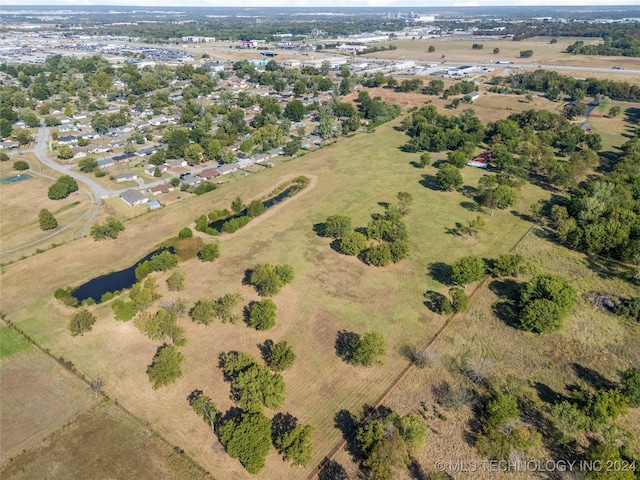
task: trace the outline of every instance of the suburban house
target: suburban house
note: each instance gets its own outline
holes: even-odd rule
[[[202,181],[202,178],[195,176],[190,176],[190,175],[185,177],[181,180],[181,184],[187,186],[195,186],[199,185]]]
[[[79,131],[79,127],[75,125],[71,124],[66,124],[68,125],[60,125],[58,128],[59,133],[67,133],[73,131]]]
[[[486,150],[472,160],[467,163],[468,166],[472,166],[480,168],[487,168],[490,161],[492,157],[492,153],[490,150]]]
[[[175,187],[171,184],[162,184],[150,188],[149,191],[150,193],[155,195],[160,194],[166,194],[171,192],[175,190]]]
[[[187,167],[188,164],[186,160],[182,159],[170,159],[172,160],[167,160],[166,163],[169,167],[169,168],[186,167]]]
[[[217,170],[221,175],[224,175],[235,172],[238,170],[238,165],[235,163],[231,164],[224,164],[218,167]]]
[[[305,139],[302,140],[301,144],[301,148],[306,149],[308,149],[315,145],[320,145],[322,140],[322,138],[318,136],[314,135],[311,135]]]
[[[470,97],[472,102],[473,102],[479,98],[480,96],[481,95],[477,92],[473,92],[469,94],[469,98]]]
[[[128,173],[124,173],[113,176],[113,180],[117,182],[118,183],[126,181],[130,181],[138,179],[138,174],[134,172],[126,172]]]
[[[140,205],[148,202],[150,200],[146,196],[137,190],[133,189],[128,189],[120,194],[120,198],[126,203],[130,206]]]
[[[66,135],[68,136],[64,136],[58,137],[57,141],[59,145],[67,145],[78,142],[77,141],[77,137],[73,135]]]
[[[101,169],[103,169],[114,165],[115,163],[113,159],[111,158],[106,158],[98,160],[98,167]]]
[[[213,168],[209,168],[204,170],[197,174],[199,177],[205,180],[209,180],[217,177],[220,176],[220,173],[214,169]]]
[[[167,164],[163,164],[158,166],[154,165],[148,165],[144,171],[145,174],[150,175],[154,175],[156,169],[159,169],[160,173],[162,173],[166,172],[169,168]]]

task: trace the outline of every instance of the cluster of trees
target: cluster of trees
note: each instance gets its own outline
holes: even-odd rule
[[[547,274],[538,274],[523,287],[520,297],[520,313],[518,319],[520,325],[523,329],[539,333],[551,332],[561,328],[563,319],[569,314],[575,301],[576,293],[574,288],[563,277]]]
[[[138,265],[135,270],[135,274],[136,278],[139,282],[146,278],[150,273],[158,271],[165,272],[178,266],[179,258],[177,255],[168,250],[165,250],[153,256],[150,259],[143,262]]]
[[[447,150],[455,150],[464,149],[466,145],[474,146],[482,140],[484,135],[484,126],[471,110],[466,110],[459,116],[450,116],[439,114],[434,105],[426,105],[405,118],[401,124],[402,129],[412,138],[404,145],[403,149],[408,152],[417,152],[422,151],[437,152]]]
[[[306,465],[311,458],[312,452],[311,440],[312,426],[299,424],[293,415],[278,413],[270,420],[263,412],[264,407],[273,409],[278,407],[284,402],[285,386],[283,378],[278,372],[290,367],[295,359],[291,346],[284,341],[277,344],[269,341],[265,343],[264,355],[269,367],[259,364],[255,358],[243,352],[229,352],[221,356],[221,365],[226,379],[231,383],[232,395],[242,410],[222,416],[208,396],[202,395],[202,391],[196,390],[188,398],[190,405],[217,434],[230,457],[237,458],[249,473],[256,474],[262,469],[272,444],[285,459],[296,465]]]
[[[506,81],[514,87],[523,88],[527,90],[546,93],[551,100],[559,99],[561,94],[567,95],[573,98],[574,93],[577,88],[587,96],[595,97],[601,95],[617,100],[636,102],[640,100],[640,88],[638,84],[605,79],[588,78],[584,80],[562,75],[552,70],[538,70],[531,72],[526,72],[510,75]]]
[[[428,430],[426,422],[417,414],[410,414],[401,416],[385,407],[381,407],[369,413],[367,421],[358,428],[356,435],[356,439],[359,456],[370,477],[379,480],[389,480],[400,475],[395,469],[406,469],[417,457],[425,442]]]
[[[640,250],[640,194],[637,187],[640,177],[637,167],[640,156],[640,136],[636,136],[621,147],[622,153],[612,172],[605,177],[594,178],[585,183],[582,188],[573,194],[564,205],[554,205],[551,210],[551,221],[560,240],[578,249],[627,262],[637,262]]]
[[[129,300],[126,301],[121,298],[114,300],[111,306],[115,316],[115,320],[120,321],[129,321],[139,312],[143,312],[153,304],[156,300],[160,298],[160,294],[157,291],[157,285],[154,276],[147,276],[144,283],[139,282],[133,285],[129,292]]]
[[[48,188],[48,198],[52,200],[58,200],[63,199],[67,197],[72,193],[77,191],[79,187],[75,179],[67,175],[63,175],[52,185]]]
[[[624,37],[617,38],[605,37],[604,42],[597,44],[586,44],[581,39],[566,47],[566,52],[576,55],[594,55],[617,56],[640,57],[640,38]]]
[[[362,118],[370,121],[373,126],[380,125],[393,119],[399,116],[401,112],[400,106],[395,104],[387,104],[379,97],[371,98],[367,91],[361,90],[358,95],[359,108]]]
[[[376,266],[386,266],[392,263],[396,263],[408,256],[407,228],[402,216],[407,214],[413,199],[409,192],[398,192],[398,205],[386,205],[384,214],[376,214],[366,227],[354,230],[351,218],[340,214],[329,216],[321,227],[320,232],[323,236],[334,238],[340,251],[344,254],[354,256],[361,256],[365,263]],[[368,241],[375,241],[367,247]]]
[[[138,317],[135,321],[136,326],[152,340],[162,341],[166,344],[172,344],[176,346],[182,346],[186,344],[184,328],[177,324],[178,314],[175,309],[160,309],[155,314],[151,315],[144,313]]]
[[[214,301],[207,299],[200,299],[188,313],[194,322],[201,323],[208,326],[216,317],[224,323],[236,323],[240,316],[234,312],[235,308],[242,302],[243,298],[239,293],[233,294],[226,294]]]
[[[511,458],[515,451],[520,456],[540,447],[542,443],[542,437],[534,428],[526,426],[520,419],[521,413],[516,396],[506,394],[498,394],[488,402],[481,432],[476,438],[476,446],[481,453],[492,459],[503,460]]]
[[[110,216],[106,220],[104,224],[97,223],[92,226],[90,232],[95,241],[99,241],[104,240],[108,238],[112,239],[116,239],[121,231],[125,230],[124,224],[118,220],[114,217]]]

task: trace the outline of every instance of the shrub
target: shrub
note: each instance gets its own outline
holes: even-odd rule
[[[179,272],[175,272],[169,277],[168,277],[166,281],[169,291],[182,291],[184,288],[185,278],[183,274]]]
[[[400,240],[396,240],[389,244],[392,261],[396,263],[408,256],[408,243],[404,241]]]
[[[271,344],[268,348],[268,352],[266,356],[266,364],[274,371],[279,372],[287,370],[292,366],[295,360],[296,356],[290,344],[284,340],[275,344]]]
[[[30,168],[28,162],[24,161],[20,160],[22,161],[17,161],[13,163],[13,169],[18,171],[22,171],[27,170]]]
[[[215,260],[220,256],[219,247],[220,246],[216,243],[212,244],[207,244],[202,247],[198,254],[199,259],[204,262],[210,262]]]
[[[469,298],[466,294],[461,288],[453,287],[449,291],[451,298],[451,305],[454,312],[463,312],[469,309]]]
[[[329,237],[340,238],[348,233],[353,230],[352,221],[350,217],[343,215],[332,215],[325,220],[324,227],[324,236]]]
[[[236,217],[229,220],[225,222],[222,226],[222,232],[229,233],[233,233],[250,222],[251,218],[247,216],[239,216],[241,217]]]
[[[482,280],[486,274],[486,268],[483,260],[477,256],[467,256],[461,258],[452,265],[451,270],[451,281],[458,285],[463,286],[476,281]]]
[[[261,215],[266,209],[266,208],[263,202],[259,200],[255,200],[251,202],[247,208],[247,215],[252,218]]]
[[[377,359],[385,354],[386,350],[386,342],[384,338],[380,333],[373,331],[366,333],[359,338],[355,345],[349,362],[354,365],[371,366]]]
[[[193,234],[192,230],[188,227],[185,227],[180,230],[179,235],[178,233],[179,238],[190,238],[194,235]]]
[[[53,215],[49,210],[43,208],[40,210],[38,218],[39,218],[39,222],[40,228],[44,231],[53,229],[57,228],[58,224],[57,221]]]

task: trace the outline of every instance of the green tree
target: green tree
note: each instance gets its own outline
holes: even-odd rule
[[[248,205],[247,210],[247,215],[252,218],[256,217],[262,214],[266,209],[265,205],[263,204],[265,203],[260,200],[254,200]]]
[[[191,229],[189,227],[185,227],[180,230],[179,235],[178,233],[179,238],[189,238],[193,237],[193,233]]]
[[[449,290],[449,294],[451,297],[451,302],[452,308],[454,312],[465,312],[469,307],[469,298],[466,294],[463,289],[457,287],[453,287]]]
[[[199,144],[195,143],[188,146],[184,148],[184,157],[187,162],[192,165],[196,165],[201,163],[203,152],[203,148]]]
[[[92,157],[87,157],[79,160],[78,165],[80,171],[84,173],[88,173],[93,172],[97,167],[98,169],[98,163],[96,159]]]
[[[408,257],[409,250],[408,243],[405,241],[400,240],[396,240],[389,243],[389,248],[391,256],[392,262],[396,263],[405,258]]]
[[[339,242],[339,248],[341,252],[347,255],[358,255],[366,248],[367,240],[366,236],[359,232],[352,231],[342,236]]]
[[[463,168],[467,163],[467,155],[461,150],[457,150],[448,152],[447,157],[447,162],[459,169]]]
[[[223,321],[223,323],[229,322],[234,324],[238,319],[238,315],[234,314],[233,310],[243,299],[239,292],[234,294],[227,294],[217,299],[214,303],[213,307],[215,316]]]
[[[91,236],[97,241],[100,241],[108,238],[112,239],[116,239],[121,231],[125,230],[123,223],[118,220],[114,217],[108,217],[105,224],[96,223],[92,227],[90,231]]]
[[[215,405],[209,396],[203,395],[201,391],[197,390],[189,394],[188,400],[193,410],[210,426],[213,432],[216,423],[220,415],[220,413]]]
[[[165,345],[158,348],[152,362],[147,369],[147,374],[152,385],[153,389],[168,385],[174,382],[182,376],[181,364],[184,360],[184,356],[180,353],[175,345]]]
[[[629,368],[622,373],[622,392],[627,398],[631,406],[636,407],[640,406],[640,368]]]
[[[621,107],[617,105],[610,107],[608,114],[608,117],[613,118],[617,117],[621,112]]]
[[[181,291],[184,289],[185,279],[184,275],[179,272],[175,272],[170,276],[168,277],[166,281],[169,291]]]
[[[298,425],[291,430],[284,433],[275,439],[274,444],[282,454],[284,459],[296,465],[306,466],[311,459],[313,451],[311,440],[313,429],[310,425]]]
[[[141,328],[151,340],[160,340],[166,343],[168,341],[177,346],[181,346],[187,343],[184,334],[184,328],[177,325],[177,314],[163,309],[158,311],[152,316],[141,319],[140,324]]]
[[[547,333],[561,329],[563,316],[558,305],[552,301],[543,298],[532,300],[525,304],[521,311],[518,319],[521,327],[526,330],[538,333]]]
[[[17,171],[22,171],[27,170],[30,168],[29,163],[25,161],[20,160],[13,163],[13,169]]]
[[[215,310],[214,302],[210,300],[206,299],[200,299],[194,306],[190,311],[189,314],[193,321],[197,323],[201,323],[205,325],[209,325],[215,316],[216,311]]]
[[[86,331],[91,331],[93,326],[97,320],[96,316],[94,315],[86,309],[81,309],[72,315],[69,325],[69,328],[72,336],[82,335]]]
[[[383,242],[377,245],[373,245],[364,251],[364,256],[365,262],[370,265],[375,266],[386,266],[393,262],[393,258],[391,252],[390,244],[386,242]]]
[[[484,261],[479,256],[465,256],[453,263],[451,267],[451,281],[456,284],[464,287],[466,285],[473,282],[481,280],[486,276],[486,267]]]
[[[520,51],[520,58],[529,58],[533,55],[533,51],[531,50],[523,50],[525,51]]]
[[[485,206],[491,209],[491,215],[493,216],[494,209],[504,209],[513,206],[517,202],[518,196],[516,190],[509,186],[505,185],[499,185],[495,188],[486,190],[481,197],[481,203]]]
[[[305,94],[307,90],[307,86],[306,83],[301,80],[297,80],[294,85],[293,90],[294,94],[300,96]],[[285,115],[288,119],[286,112],[286,107],[285,110]],[[291,118],[289,118],[293,121],[298,121]],[[289,106],[293,101],[288,104]]]
[[[283,113],[284,117],[288,119],[292,122],[299,122],[303,120],[305,112],[305,108],[303,104],[300,100],[294,99],[287,104],[285,108]],[[306,91],[306,86],[304,86],[304,91]]]
[[[78,185],[76,181],[71,177],[67,175],[62,175],[54,184],[49,187],[48,193],[48,197],[53,200],[57,200],[65,198],[70,194],[78,190]]]
[[[277,373],[272,374],[266,366],[260,365],[252,365],[235,374],[232,380],[232,389],[238,401],[239,406],[246,411],[256,412],[260,411],[265,406],[272,409],[278,408],[284,402],[285,386],[284,381],[281,375]]]
[[[548,274],[538,274],[522,289],[520,301],[523,306],[532,301],[538,299],[543,299],[548,300],[556,304],[559,308],[561,315],[566,316],[571,310],[575,301],[576,293],[574,288],[569,284],[567,280],[559,276]]]
[[[279,372],[287,370],[292,366],[295,360],[296,356],[291,346],[288,342],[284,340],[269,346],[266,360],[267,365],[275,372]]]
[[[398,205],[399,212],[403,215],[407,214],[412,203],[413,199],[412,195],[409,192],[401,191],[397,193]]]
[[[625,465],[619,449],[613,444],[606,444],[598,442],[594,442],[585,450],[587,461],[595,462],[599,462],[598,465],[608,466]],[[587,480],[633,480],[637,478],[632,469],[610,468],[604,468],[587,470],[584,475]]]
[[[436,180],[439,186],[442,190],[449,191],[453,190],[461,186],[463,182],[463,180],[459,169],[453,165],[449,163],[444,163],[439,169],[436,175]]]
[[[517,277],[520,275],[525,273],[527,269],[526,260],[522,254],[502,254],[495,260],[492,272],[494,276],[501,277]]]
[[[493,49],[493,54],[498,54],[500,53],[500,49],[497,47]]]
[[[271,420],[261,412],[243,412],[239,417],[228,420],[219,427],[218,435],[221,443],[225,446],[228,454],[233,458],[237,458],[248,472],[255,475],[264,467],[266,457],[269,452],[271,441]]]
[[[266,330],[272,328],[275,324],[276,312],[277,308],[274,302],[269,299],[264,299],[260,301],[252,303],[248,309],[248,324],[258,330]]]
[[[45,231],[48,230],[55,229],[58,225],[57,221],[53,215],[49,210],[45,209],[41,209],[39,216],[39,220],[40,228]]]
[[[336,214],[328,217],[324,224],[324,230],[323,234],[327,237],[340,238],[353,230],[352,221],[350,217],[343,215]]]
[[[435,46],[431,45],[427,48],[428,53],[432,53],[436,51],[436,50]]]
[[[207,244],[202,247],[198,253],[198,257],[201,261],[206,262],[211,262],[220,257],[219,246],[216,242],[211,244]]]
[[[578,406],[568,401],[563,401],[553,405],[550,412],[551,419],[556,431],[556,441],[561,444],[566,444],[572,442],[577,434],[588,426],[588,419]]]
[[[292,281],[294,276],[292,268],[288,265],[257,264],[254,268],[250,276],[250,282],[258,291],[263,296],[272,296],[277,294],[283,286]]]
[[[431,157],[430,153],[426,152],[420,156],[418,163],[418,164],[421,168],[425,168],[430,165],[431,161]]]
[[[374,331],[370,331],[361,336],[355,346],[351,355],[350,362],[354,365],[361,365],[366,367],[370,366],[386,353],[386,342],[383,336],[378,332]]]
[[[70,147],[69,147],[65,145],[65,146],[60,147],[57,151],[57,155],[59,159],[69,159],[73,157],[73,153]]]
[[[232,210],[237,214],[241,212],[245,207],[245,206],[241,198],[239,196],[232,202],[231,206]]]

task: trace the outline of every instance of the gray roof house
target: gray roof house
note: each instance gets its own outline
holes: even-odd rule
[[[146,203],[150,200],[143,194],[137,190],[132,189],[128,189],[120,194],[120,198],[126,203],[130,206],[133,206]]]
[[[133,172],[129,172],[120,174],[114,176],[113,179],[118,183],[125,181],[136,180],[138,177],[137,173]]]

